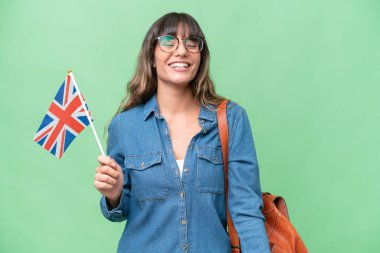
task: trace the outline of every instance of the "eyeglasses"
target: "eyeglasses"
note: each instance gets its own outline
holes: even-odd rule
[[[163,52],[170,53],[174,52],[178,47],[179,45],[179,39],[171,35],[164,35],[156,38],[154,38],[158,40],[160,48]],[[202,39],[198,37],[188,37],[184,39],[183,39],[186,50],[191,53],[199,53],[203,49],[203,45],[204,43]]]

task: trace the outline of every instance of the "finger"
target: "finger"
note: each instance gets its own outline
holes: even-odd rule
[[[95,180],[101,182],[107,183],[108,184],[115,185],[117,182],[118,181],[113,178],[105,174],[97,173],[95,176]]]
[[[94,185],[96,189],[101,190],[108,190],[113,188],[113,185],[108,184],[104,182],[94,181]]]
[[[98,162],[102,165],[107,165],[113,168],[116,168],[117,167],[117,163],[109,156],[98,156]]]
[[[121,167],[120,166],[115,160],[111,158],[111,166],[112,164],[114,168],[121,171]]]
[[[114,178],[118,178],[119,177],[119,173],[118,173],[117,169],[114,169],[108,166],[105,165],[103,166],[98,167],[96,171],[98,172],[96,173],[106,174]]]

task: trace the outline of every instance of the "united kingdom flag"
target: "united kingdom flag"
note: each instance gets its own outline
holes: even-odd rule
[[[69,74],[59,89],[42,122],[34,137],[34,141],[40,145],[55,156],[61,158],[63,154],[74,139],[84,128],[90,124],[89,120],[86,115],[84,107],[79,96],[81,95],[76,89]],[[87,104],[85,104],[87,110]]]

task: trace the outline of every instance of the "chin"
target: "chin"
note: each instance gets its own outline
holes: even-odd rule
[[[180,78],[176,79],[173,79],[172,78],[171,83],[178,85],[187,85],[194,79],[192,78]]]

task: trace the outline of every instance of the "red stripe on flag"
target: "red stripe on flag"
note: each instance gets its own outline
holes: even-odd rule
[[[44,132],[34,139],[35,142],[37,142],[45,136],[53,127],[51,127]]]
[[[61,144],[60,149],[59,158],[61,158],[63,154],[63,150],[65,138],[66,129],[64,129],[62,134],[61,137]]]
[[[70,115],[80,107],[82,107],[82,104],[78,95],[70,102],[70,104],[66,107],[65,111]]]
[[[67,109],[63,110],[53,102],[50,106],[49,111],[56,116],[59,120],[57,124],[47,141],[44,148],[50,151],[51,148],[57,138],[58,135],[64,126],[65,125],[66,125],[73,129],[76,133],[80,133],[84,128],[85,127],[76,120],[76,119],[71,116],[71,114],[81,106],[81,102],[79,98],[79,96],[76,96],[70,103],[66,108]]]
[[[70,85],[71,81],[71,77],[72,76],[68,75],[66,81],[65,92],[64,103],[63,105],[65,106],[67,102],[68,98]]]
[[[61,121],[58,121],[58,123],[49,137],[44,147],[46,150],[50,151],[51,148],[57,138],[58,135],[62,129],[64,125],[65,124]]]
[[[52,103],[49,109],[49,111],[59,118],[59,121],[62,122],[67,125],[71,128],[78,133],[83,130],[84,126],[82,125],[74,118],[71,115],[80,105],[79,97],[77,96],[72,101],[65,110],[63,110],[58,106],[54,103]]]

